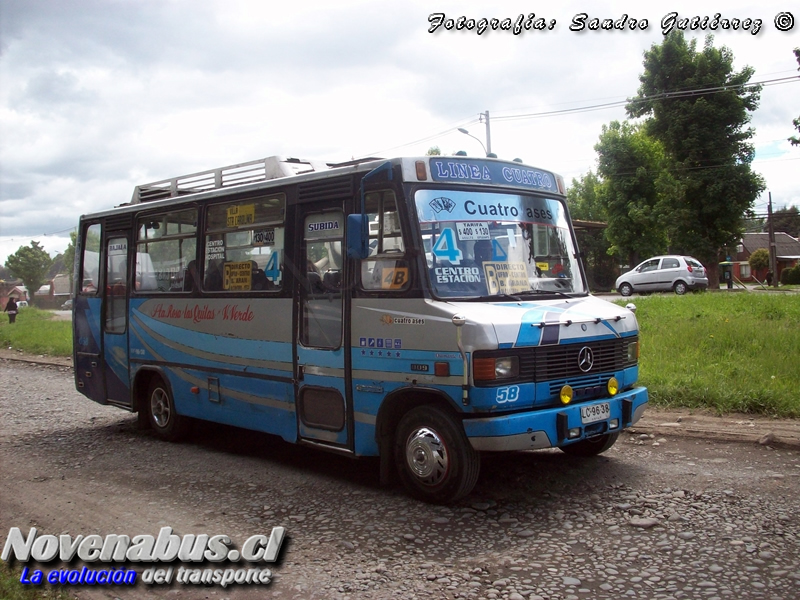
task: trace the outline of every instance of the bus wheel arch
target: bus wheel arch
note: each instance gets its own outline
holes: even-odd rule
[[[159,439],[171,442],[180,441],[188,432],[190,423],[187,417],[178,414],[175,408],[174,397],[168,378],[159,370],[145,369],[137,375],[134,389],[136,393],[136,407],[138,411],[139,423],[152,430]]]
[[[396,430],[394,455],[400,477],[405,487],[411,495],[422,501],[437,504],[451,503],[469,494],[476,484],[480,470],[480,455],[471,445],[459,420],[453,418],[453,413],[434,405],[425,404],[408,411],[401,420]]]
[[[421,405],[430,404],[440,406],[449,410],[450,399],[437,390],[414,387],[395,390],[385,397],[381,405],[377,416],[375,434],[380,454],[380,479],[382,485],[388,485],[396,482],[396,472],[394,457],[394,449],[395,431],[402,417],[409,411]]]
[[[376,428],[381,457],[381,483],[389,483],[391,475],[398,475],[400,480],[411,495],[426,502],[441,504],[452,502],[468,494],[477,482],[480,468],[480,454],[472,448],[450,399],[437,391],[414,388],[399,391],[385,399],[379,412]]]

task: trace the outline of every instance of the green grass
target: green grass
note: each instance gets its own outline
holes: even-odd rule
[[[652,404],[667,407],[701,407],[711,409],[721,414],[731,412],[754,413],[782,417],[800,417],[800,294],[744,293],[705,293],[682,296],[656,295],[636,299],[641,344],[640,383],[648,388]]]
[[[67,600],[73,598],[68,593],[58,586],[52,586],[46,583],[39,585],[24,585],[20,583],[20,577],[22,570],[20,566],[12,568],[5,562],[0,565],[0,599],[5,600]]]
[[[54,356],[72,356],[72,344],[71,323],[67,321],[55,321],[51,312],[38,309],[34,307],[29,307],[20,310],[15,323],[9,325],[6,313],[0,314],[0,343],[6,348],[10,347],[34,354],[44,354]]]

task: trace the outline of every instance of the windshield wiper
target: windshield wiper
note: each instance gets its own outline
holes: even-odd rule
[[[538,294],[557,295],[562,296],[568,298],[572,297],[565,292],[557,290],[551,290],[538,288],[534,289],[533,288],[528,290],[520,292],[517,292],[513,295],[503,293],[497,295],[508,297],[520,301],[518,297],[519,295],[534,294]]]

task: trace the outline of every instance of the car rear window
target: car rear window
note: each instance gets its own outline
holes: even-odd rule
[[[686,259],[687,264],[693,267],[694,268],[703,268],[703,266],[698,262],[692,259]]]

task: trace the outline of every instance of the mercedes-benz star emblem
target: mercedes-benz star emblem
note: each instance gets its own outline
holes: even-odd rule
[[[586,372],[590,371],[593,365],[594,359],[593,352],[591,348],[587,347],[583,347],[579,352],[578,359],[578,366],[582,372]]]

